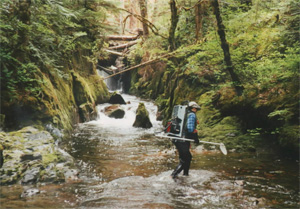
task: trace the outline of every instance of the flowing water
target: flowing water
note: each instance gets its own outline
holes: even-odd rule
[[[103,109],[110,104],[98,105],[99,116],[97,120],[78,125],[71,138],[63,145],[64,149],[74,157],[80,171],[78,180],[60,184],[33,185],[24,187],[20,185],[6,186],[1,188],[1,208],[136,208],[160,208],[164,209],[175,208],[187,209],[193,208],[299,208],[299,172],[298,161],[283,159],[274,154],[235,153],[231,152],[226,156],[217,151],[204,151],[197,147],[192,146],[193,161],[191,165],[190,176],[186,177],[180,176],[175,182],[170,176],[173,168],[177,165],[178,157],[172,143],[167,139],[155,138],[154,133],[162,130],[162,124],[154,118],[158,108],[149,101],[143,101],[148,111],[153,125],[151,129],[134,128],[132,125],[135,119],[135,111],[141,100],[133,96],[123,95],[124,99],[131,104],[121,106],[126,112],[124,119],[115,119],[109,118],[103,113]],[[31,191],[35,194],[22,198],[23,191]]]

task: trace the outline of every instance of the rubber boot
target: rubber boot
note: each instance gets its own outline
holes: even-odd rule
[[[182,163],[181,159],[179,165],[175,168],[171,175],[173,179],[176,178],[179,173],[184,169],[183,165],[183,161]]]
[[[184,172],[183,174],[184,176],[188,176],[189,174],[190,165],[190,161],[189,161],[185,163],[183,168]]]

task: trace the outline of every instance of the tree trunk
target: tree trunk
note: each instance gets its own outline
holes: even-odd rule
[[[139,3],[141,15],[144,18],[142,19],[147,19],[147,4],[146,0],[139,0]],[[145,22],[142,22],[143,26],[143,33],[144,37],[147,37],[149,35],[149,31],[148,26]]]
[[[125,9],[132,13],[137,14],[138,14],[137,8],[138,8],[137,2],[134,0],[129,0],[129,2],[128,0],[124,6]],[[127,29],[132,32],[137,28],[139,27],[139,23],[134,16],[130,15],[128,18],[129,22],[128,26],[124,28],[126,30]]]
[[[175,0],[170,0],[169,5],[170,3],[171,15],[171,26],[169,30],[169,37],[168,39],[170,47],[170,50],[173,51],[176,49],[175,40],[175,33],[177,25],[179,18],[179,16],[177,12],[177,8]]]
[[[230,75],[233,82],[233,85],[238,95],[241,95],[243,91],[244,87],[242,86],[240,81],[237,75],[234,71],[234,68],[231,59],[231,57],[229,49],[229,45],[226,39],[225,28],[225,27],[222,21],[222,16],[221,18],[218,0],[214,0],[211,2],[212,4],[214,14],[216,17],[218,29],[218,33],[221,41],[221,46],[223,50],[224,58],[224,60],[226,64],[226,68],[228,71]]]
[[[23,28],[20,28],[18,32],[19,33],[18,46],[14,52],[17,59],[22,62],[25,60],[26,55],[25,51],[28,46],[29,42],[29,38],[27,29]],[[31,0],[19,0],[18,5],[18,18],[21,22],[25,24],[30,25],[30,19],[31,15],[30,8],[31,4]]]
[[[195,7],[195,15],[196,31],[196,40],[200,40],[198,39],[202,38],[203,34],[202,30],[203,20],[204,7],[202,3],[198,3]]]
[[[157,1],[159,0],[154,0],[153,4],[152,4],[154,8],[153,9],[152,15],[151,22],[155,22],[156,19],[160,17],[157,16],[158,11],[157,6],[158,8],[157,3],[158,5]]]

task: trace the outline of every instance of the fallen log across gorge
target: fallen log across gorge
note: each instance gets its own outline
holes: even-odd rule
[[[135,40],[139,38],[140,34],[138,34],[133,36],[129,35],[112,35],[104,36],[109,40],[113,40],[126,41],[130,41]]]
[[[115,50],[103,49],[107,52],[118,56],[126,56],[126,54],[121,52],[113,51]]]
[[[149,64],[153,64],[153,63],[161,61],[161,59],[171,57],[175,55],[175,54],[176,53],[173,52],[165,54],[160,57],[153,59],[150,60],[139,64],[128,68],[124,70],[120,71],[116,73],[103,78],[101,79],[104,80],[110,78],[117,75],[125,72],[128,71],[135,69],[139,67],[141,67]]]
[[[109,50],[120,49],[124,49],[134,45],[138,43],[138,40],[133,40],[135,41],[131,41],[125,44],[117,45],[118,46],[113,46],[108,48]]]
[[[165,54],[161,56],[150,60],[139,64],[128,68],[124,70],[118,72],[110,75],[106,77],[100,79],[103,80],[104,80],[120,74],[137,68],[140,67],[158,62],[162,60],[163,59],[172,57],[176,56],[183,56],[187,57],[191,56],[191,55],[203,50],[199,48],[199,49],[187,51],[178,50],[168,53]],[[123,56],[126,54],[122,53]],[[181,55],[180,54],[181,52]]]

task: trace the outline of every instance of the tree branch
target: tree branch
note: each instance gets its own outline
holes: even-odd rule
[[[130,14],[130,15],[125,18],[123,22],[125,21],[125,22],[124,26],[125,25],[127,20],[129,16],[132,16],[136,18],[143,23],[147,24],[147,25],[155,35],[157,35],[165,39],[166,39],[168,38],[164,36],[160,34],[159,34],[158,30],[154,24],[145,18],[140,15],[135,14],[125,9],[121,8],[119,9],[123,11],[124,11]]]

